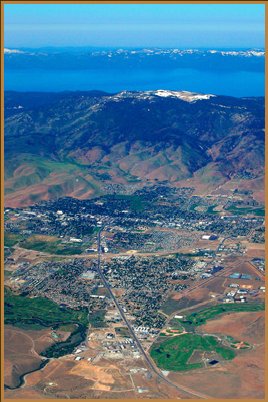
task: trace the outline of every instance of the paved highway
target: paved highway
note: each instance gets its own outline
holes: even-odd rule
[[[102,227],[98,234],[98,250],[97,271],[103,283],[109,293],[117,308],[130,333],[146,362],[152,371],[156,374],[159,379],[176,388],[177,390],[185,392],[191,395],[199,396],[197,397],[204,399],[208,398],[207,396],[197,392],[189,390],[186,387],[175,384],[169,380],[157,369],[152,361],[143,348],[133,329],[131,325],[128,321],[122,309],[112,291],[109,284],[104,275],[101,269],[101,256],[102,252],[101,247],[101,233],[103,229]]]

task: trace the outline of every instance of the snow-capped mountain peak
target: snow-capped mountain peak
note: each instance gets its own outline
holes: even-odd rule
[[[142,91],[123,91],[112,96],[108,96],[110,100],[117,102],[123,99],[130,98],[138,100],[142,100],[149,99],[153,100],[155,97],[170,98],[175,98],[191,103],[202,100],[207,100],[211,98],[217,96],[212,94],[205,94],[197,93],[186,91],[179,91],[159,89],[160,90]]]

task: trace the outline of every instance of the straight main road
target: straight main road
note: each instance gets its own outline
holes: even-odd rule
[[[101,269],[101,256],[102,252],[101,245],[101,233],[104,229],[102,227],[98,234],[98,254],[97,267],[97,271],[103,283],[116,306],[132,337],[145,360],[147,364],[153,373],[155,373],[158,378],[168,384],[174,387],[179,391],[182,391],[187,393],[198,397],[206,400],[209,397],[200,393],[190,390],[186,387],[179,385],[175,384],[166,378],[156,367],[149,356],[148,356],[136,335],[131,325],[128,321],[122,309],[112,291],[109,284],[104,275]]]

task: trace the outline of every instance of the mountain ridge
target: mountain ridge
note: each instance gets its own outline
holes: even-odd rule
[[[201,181],[209,177],[209,188],[237,177],[242,179],[255,179],[263,176],[264,164],[264,97],[237,98],[210,94],[200,94],[184,91],[157,90],[155,91],[123,91],[112,95],[101,91],[84,91],[56,93],[22,93],[7,91],[5,95],[5,155],[6,205],[28,205],[39,200],[69,195],[79,198],[91,197],[102,193],[104,185],[115,183],[126,185],[133,183],[144,185],[156,181],[168,181],[174,186],[199,176]],[[25,194],[25,188],[31,189],[29,193]]]

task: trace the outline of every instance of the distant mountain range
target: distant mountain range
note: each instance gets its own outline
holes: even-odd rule
[[[122,69],[126,68],[135,69],[151,69],[160,70],[182,68],[188,68],[200,70],[237,71],[239,70],[264,72],[265,53],[263,49],[246,49],[236,50],[232,49],[228,50],[212,49],[205,50],[195,49],[179,49],[175,48],[167,49],[156,48],[136,49],[103,49],[93,48],[89,49],[79,48],[64,48],[18,49],[4,48],[5,60],[5,69],[62,69],[60,70],[69,69],[93,69],[97,68],[108,69]]]
[[[194,185],[201,184],[207,188],[214,188],[231,180],[253,180],[262,177],[264,170],[264,97],[238,98],[186,92],[159,90],[155,91],[133,92],[124,91],[117,94],[111,94],[95,91],[85,92],[33,93],[5,92],[5,192],[6,206],[28,205],[43,199],[48,199],[66,195],[81,198],[87,198],[105,192],[105,186],[114,183],[125,185],[142,185],[164,181],[170,182],[174,185]]]

